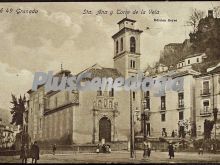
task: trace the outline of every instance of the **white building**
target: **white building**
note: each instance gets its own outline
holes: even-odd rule
[[[195,94],[196,102],[196,118],[197,132],[197,136],[202,138],[203,137],[204,129],[204,123],[205,119],[209,120],[213,120],[213,109],[217,107],[220,112],[220,67],[216,67],[216,68],[204,74],[202,74],[198,76],[196,76],[196,96]],[[220,137],[220,123],[218,120],[217,122],[217,136]],[[218,118],[219,120],[220,114],[219,116],[220,113],[218,113]],[[214,128],[212,134],[214,137]]]
[[[186,57],[179,61],[177,65],[177,68],[188,67],[189,69],[192,65],[193,64],[202,63],[206,57],[207,57],[205,53],[196,53],[198,54],[193,54]]]
[[[163,85],[162,78],[166,84],[165,89],[160,91],[160,95],[156,95],[155,92],[159,92],[153,88],[143,94],[142,101],[144,100],[145,104],[144,109],[148,109],[150,115],[149,120],[147,124],[147,129],[148,134],[152,137],[158,137],[165,136],[165,131],[168,138],[171,136],[173,131],[178,135],[182,136],[180,132],[186,132],[188,137],[190,137],[192,126],[195,121],[195,113],[194,115],[195,109],[195,82],[194,75],[199,75],[199,73],[191,69],[184,70],[170,71],[166,73],[158,74],[153,77],[156,81],[154,81],[154,86],[159,82],[161,88]],[[170,90],[169,85],[177,87],[177,90]]]

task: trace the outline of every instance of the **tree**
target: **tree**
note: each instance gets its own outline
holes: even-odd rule
[[[26,100],[25,94],[22,98],[21,96],[17,99],[15,95],[12,94],[12,99],[11,104],[12,102],[13,106],[11,109],[12,119],[11,124],[20,125],[22,128],[23,124],[23,113],[25,112]]]
[[[199,22],[204,16],[205,15],[204,11],[198,10],[194,8],[193,10],[192,8],[191,14],[188,21],[187,22],[188,25],[193,26],[193,32],[195,33],[197,31]]]

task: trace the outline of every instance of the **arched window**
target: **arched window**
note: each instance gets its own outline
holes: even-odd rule
[[[100,99],[98,102],[98,107],[101,108],[102,107],[102,103]]]
[[[120,51],[124,50],[123,49],[123,38],[121,38]]]
[[[118,47],[119,49],[118,45],[118,41],[116,41],[116,53],[118,53]]]
[[[130,51],[131,53],[135,53],[136,51],[136,42],[134,37],[131,37],[130,40]]]
[[[112,108],[112,101],[109,101],[109,108]]]

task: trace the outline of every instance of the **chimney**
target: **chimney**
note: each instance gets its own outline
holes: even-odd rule
[[[208,17],[212,17],[213,19],[213,10],[208,10]]]

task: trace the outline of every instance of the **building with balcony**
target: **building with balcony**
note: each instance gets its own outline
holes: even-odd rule
[[[196,104],[196,119],[197,135],[198,137],[202,137],[204,132],[204,123],[205,119],[209,120],[213,120],[214,119],[213,114],[213,109],[216,108],[220,109],[220,68],[219,66],[217,67],[212,69],[205,73],[198,76],[194,76],[196,77],[196,90],[195,94]],[[217,121],[217,135],[220,136],[220,128],[219,121]],[[220,116],[218,112],[218,114],[218,119]],[[214,133],[214,128],[213,130],[213,135]]]
[[[191,69],[183,69],[181,70],[169,71],[165,73],[158,74],[153,76],[154,81],[152,81],[153,85],[148,91],[143,93],[142,98],[142,102],[144,99],[143,109],[148,109],[149,113],[149,120],[146,128],[149,133],[150,137],[171,137],[173,133],[177,137],[183,137],[187,136],[190,137],[195,123],[195,80],[194,76],[201,74]],[[152,87],[157,85],[157,88]]]

